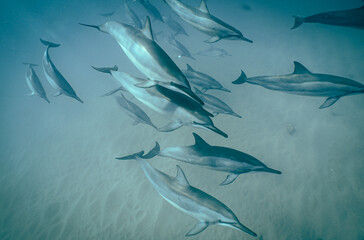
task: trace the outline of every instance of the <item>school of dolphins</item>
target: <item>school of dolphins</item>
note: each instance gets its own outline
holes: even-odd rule
[[[226,138],[229,138],[222,126],[215,126],[212,118],[220,113],[242,118],[220,99],[205,92],[212,89],[229,92],[229,87],[221,84],[212,77],[187,64],[185,69],[180,69],[158,43],[163,40],[173,47],[180,57],[195,58],[176,38],[179,34],[189,36],[181,24],[172,18],[162,16],[156,7],[147,0],[135,0],[147,10],[148,14],[144,24],[130,6],[124,1],[125,12],[133,24],[130,25],[110,20],[100,25],[91,25],[91,23],[80,23],[80,25],[95,29],[112,37],[134,65],[145,77],[139,78],[122,71],[117,65],[109,67],[101,66],[91,66],[101,75],[108,75],[117,82],[117,87],[102,96],[114,95],[120,107],[136,124],[141,123],[149,125],[159,132],[170,132],[185,126],[205,129]],[[158,193],[173,206],[198,220],[194,227],[186,233],[186,236],[192,236],[200,233],[212,225],[220,225],[236,229],[255,237],[256,233],[242,223],[230,208],[215,198],[190,184],[182,168],[177,165],[177,176],[171,176],[154,168],[149,161],[156,156],[165,157],[213,170],[226,173],[226,177],[220,185],[232,184],[241,173],[258,172],[281,174],[279,170],[274,169],[249,154],[224,146],[212,146],[197,134],[193,132],[194,144],[187,146],[168,146],[161,148],[157,141],[155,147],[147,152],[142,151],[117,158],[119,160],[133,160],[138,162],[145,175]],[[248,83],[261,86],[267,89],[298,95],[322,97],[325,99],[319,109],[328,108],[345,96],[364,93],[364,85],[351,79],[322,73],[314,73],[295,60],[293,72],[280,75],[247,77],[245,68],[231,84],[239,84]],[[217,55],[228,54],[225,50],[212,47],[213,43],[220,41],[241,40],[243,44],[254,44],[252,40],[243,35],[240,31],[212,14],[203,0],[198,8],[189,6],[178,0],[162,0],[174,14],[174,18],[178,18],[208,36],[205,42],[211,45],[210,49],[200,51],[200,55],[215,51]],[[361,8],[320,13],[304,18],[295,16],[292,30],[305,23],[315,23],[364,29],[364,5]],[[43,71],[48,82],[55,90],[53,97],[64,95],[83,103],[83,101],[50,59],[50,51],[60,46],[60,44],[41,39],[46,48],[42,60]],[[49,99],[34,69],[35,64],[24,62],[27,66],[25,78],[31,91],[30,96],[38,96],[49,103]],[[156,126],[145,112],[132,101],[136,101],[160,114],[171,121],[164,126]],[[163,36],[163,33],[153,33],[150,17],[167,25],[176,33],[171,36]],[[101,14],[105,17],[110,17],[114,12]]]

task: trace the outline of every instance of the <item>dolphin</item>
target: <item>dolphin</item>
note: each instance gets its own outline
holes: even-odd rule
[[[155,6],[151,4],[149,0],[138,0],[136,1],[140,2],[150,15],[156,20],[158,20],[164,23],[162,16],[158,10]]]
[[[353,9],[344,10],[327,12],[316,14],[303,18],[296,16],[294,16],[295,21],[294,26],[290,29],[294,29],[300,26],[304,23],[318,23],[337,26],[352,27],[350,28],[364,29],[364,4],[362,7]]]
[[[198,51],[193,55],[197,55],[209,57],[218,57],[233,56],[225,50],[223,49],[214,47],[213,44],[210,44],[210,47],[207,49]]]
[[[219,114],[225,114],[230,115],[240,118],[242,117],[236,113],[225,103],[221,100],[216,97],[202,92],[196,88],[194,88],[195,90],[196,95],[205,103],[204,107],[208,110],[212,112],[215,116]]]
[[[57,44],[40,39],[40,40],[47,48],[44,54],[42,62],[44,72],[47,79],[50,84],[53,88],[57,90],[57,92],[52,96],[58,96],[62,94],[70,97],[75,99],[80,102],[83,103],[83,101],[79,98],[74,90],[71,86],[57,69],[51,60],[49,56],[49,48],[53,48],[61,46],[59,45],[61,44]]]
[[[225,88],[216,80],[210,76],[204,73],[195,70],[188,64],[186,64],[187,68],[187,69],[183,72],[190,82],[195,86],[197,86],[202,89],[203,92],[208,91],[206,90],[212,89],[219,90],[227,92],[231,92],[231,91]]]
[[[202,0],[199,8],[190,7],[177,0],[164,0],[165,3],[180,17],[185,21],[190,24],[198,30],[212,37],[204,42],[212,43],[216,42],[222,39],[237,40],[241,40],[246,41],[252,43],[250,39],[245,38],[241,32],[233,27],[214,16],[210,14],[210,13],[204,0]]]
[[[120,23],[113,21],[109,21],[99,26],[84,24],[80,23],[81,25],[98,29],[100,31],[110,34],[117,42],[134,65],[146,76],[150,79],[159,81],[172,82],[176,84],[176,86],[181,86],[183,90],[188,95],[203,105],[203,102],[192,92],[188,81],[179,68],[167,54],[154,40],[149,17],[147,17],[144,28],[142,29],[137,29],[129,25]]]
[[[100,14],[100,16],[106,17],[110,17],[114,15],[115,11],[111,12],[105,13],[103,13]]]
[[[172,17],[168,16],[169,17],[163,17],[163,18],[165,22],[168,26],[170,28],[175,32],[175,35],[179,35],[178,34],[189,36],[185,30],[179,22],[175,21]]]
[[[123,111],[130,117],[135,120],[134,125],[141,123],[149,125],[156,129],[158,128],[152,123],[152,122],[148,116],[139,106],[128,100],[127,100],[123,94],[122,93],[120,98],[120,96],[116,97],[117,102],[121,108],[122,108],[126,111]]]
[[[139,18],[135,12],[128,6],[127,2],[124,2],[124,6],[126,14],[133,23],[136,28],[142,29],[143,27],[141,20]]]
[[[133,77],[126,73],[117,71],[117,67],[115,66],[112,68],[100,68],[92,67],[96,70],[105,73],[111,74],[115,80],[117,80],[122,87],[137,99],[151,109],[169,118],[171,122],[165,126],[157,129],[158,131],[165,132],[173,131],[183,126],[189,126],[207,129],[219,134],[227,139],[228,135],[216,127],[215,127],[211,118],[213,115],[205,110],[199,103],[189,97],[179,88],[167,83],[142,79],[140,78]]]
[[[331,106],[343,96],[364,93],[364,85],[360,83],[350,79],[342,77],[325,74],[319,74],[310,72],[309,70],[300,63],[295,61],[294,64],[294,70],[292,74],[273,76],[262,76],[247,78],[244,72],[242,71],[238,79],[232,82],[234,84],[241,84],[245,82],[256,85],[259,85],[268,89],[299,95],[322,97],[327,97],[326,101],[319,107],[321,109],[326,108]]]
[[[33,66],[38,66],[38,65],[30,63],[22,63],[28,66],[27,67],[25,75],[26,81],[28,86],[31,91],[32,92],[27,95],[32,96],[38,96],[40,97],[49,103],[50,103],[49,99],[47,98],[46,93],[38,77],[33,68]]]
[[[252,156],[243,152],[230,148],[219,146],[212,146],[205,142],[197,133],[193,133],[195,144],[190,146],[180,147],[169,147],[161,150],[157,141],[156,146],[149,152],[143,156],[139,154],[139,158],[148,159],[158,156],[173,158],[173,159],[191,164],[201,166],[212,170],[226,172],[229,174],[224,181],[219,185],[228,185],[235,181],[240,174],[246,173],[254,171],[259,172],[267,172],[277,174],[281,174],[281,172],[270,168]],[[120,160],[127,160],[134,159],[137,154],[134,154],[123,157],[116,158]]]
[[[178,209],[199,220],[199,222],[184,236],[188,237],[196,235],[202,232],[210,225],[218,225],[230,227],[246,233],[256,238],[257,234],[242,224],[231,210],[224,204],[212,196],[206,193],[201,190],[190,185],[181,167],[177,165],[177,174],[175,178],[162,172],[154,168],[145,160],[137,156],[136,159],[140,165],[146,176],[160,195],[169,203]]]
[[[193,60],[195,60],[195,59],[184,45],[179,41],[172,35],[170,36],[165,36],[164,35],[163,40],[171,46],[178,55],[178,58],[185,57],[189,58]]]

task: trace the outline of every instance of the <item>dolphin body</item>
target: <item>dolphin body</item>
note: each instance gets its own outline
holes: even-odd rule
[[[168,26],[170,28],[175,32],[175,35],[181,34],[182,35],[189,36],[185,30],[180,23],[176,21],[171,17],[170,16],[168,17],[163,17],[163,18],[165,22]]]
[[[247,233],[255,237],[258,235],[242,224],[240,222],[233,212],[224,204],[210,195],[190,185],[182,169],[177,164],[177,174],[175,178],[162,172],[152,167],[147,161],[136,156],[136,160],[140,165],[146,176],[160,195],[169,203],[178,209],[199,220],[199,221],[186,235],[187,237],[196,235],[205,230],[209,225],[220,225],[230,227]]]
[[[295,61],[294,64],[295,68],[293,74],[273,76],[262,76],[247,78],[244,72],[242,71],[238,79],[232,82],[234,84],[240,84],[247,82],[251,84],[258,85],[268,89],[284,92],[297,95],[323,97],[327,97],[326,101],[319,107],[321,109],[329,107],[339,100],[341,97],[349,95],[364,93],[364,85],[360,83],[350,79],[342,77],[325,74],[320,74],[312,73],[300,63]]]
[[[121,108],[123,108],[125,113],[130,117],[135,120],[134,125],[136,125],[140,123],[146,124],[153,127],[153,128],[157,129],[158,128],[154,125],[149,117],[139,106],[128,100],[127,100],[123,94],[120,95],[122,96],[119,96],[116,98],[117,102]]]
[[[49,103],[50,103],[49,99],[47,98],[46,93],[38,77],[33,68],[33,66],[38,66],[38,65],[30,63],[22,63],[28,66],[27,67],[25,75],[26,81],[28,86],[31,91],[32,92],[27,95],[30,96],[38,96],[40,97]]]
[[[204,0],[202,0],[199,8],[190,7],[177,0],[164,0],[165,3],[179,16],[185,21],[190,24],[198,30],[212,37],[204,42],[212,43],[216,42],[222,39],[237,40],[243,40],[252,43],[252,41],[244,37],[242,33],[238,30],[214,16],[210,14],[208,9]]]
[[[100,31],[110,34],[117,42],[134,65],[146,76],[150,79],[153,80],[168,82],[172,82],[178,86],[188,95],[203,105],[203,102],[192,92],[188,81],[179,68],[167,54],[154,40],[149,17],[147,17],[145,25],[143,29],[137,29],[129,25],[120,23],[113,21],[109,21],[99,26],[89,25],[80,23],[81,25],[98,29]]]
[[[126,14],[128,17],[133,23],[136,28],[142,29],[143,27],[142,23],[138,16],[137,15],[128,5],[126,1],[124,2],[124,6]]]
[[[303,18],[294,16],[295,20],[294,26],[290,29],[294,29],[300,26],[304,23],[318,23],[330,25],[341,26],[355,28],[360,29],[364,29],[364,5],[360,8],[337,11],[326,12],[313,15]]]
[[[52,96],[58,96],[62,94],[70,97],[75,99],[80,102],[83,103],[83,101],[79,98],[74,90],[71,86],[62,75],[55,66],[51,60],[49,56],[49,48],[53,48],[58,47],[61,45],[45,41],[41,39],[40,40],[43,44],[47,46],[47,48],[44,54],[42,62],[44,72],[47,79],[50,84],[53,88],[57,90],[57,92]]]
[[[216,97],[202,92],[196,88],[195,87],[195,92],[198,97],[205,103],[204,107],[208,110],[212,112],[215,116],[219,114],[224,114],[231,115],[236,117],[241,118],[241,116],[234,112],[228,105],[218,98]]]
[[[218,57],[233,56],[225,50],[223,49],[214,47],[213,44],[210,44],[210,47],[208,49],[202,50],[199,51],[194,54],[195,55],[210,57]]]
[[[164,36],[164,41],[170,45],[178,55],[178,58],[185,57],[189,58],[193,60],[195,60],[195,58],[194,58],[186,47],[172,35],[170,36]]]
[[[158,20],[164,23],[162,16],[158,10],[155,6],[151,4],[149,0],[138,0],[136,1],[140,2],[150,15],[156,20]]]
[[[188,79],[193,85],[198,87],[202,89],[203,93],[204,92],[211,89],[219,90],[227,92],[231,92],[231,91],[225,88],[216,80],[210,76],[204,73],[195,70],[188,64],[186,64],[187,68],[187,69],[183,72]]]
[[[117,67],[115,66],[112,68],[93,68],[98,71],[111,74],[122,86],[127,91],[144,104],[155,111],[167,117],[173,121],[168,124],[156,130],[163,132],[168,132],[173,131],[183,126],[189,126],[207,129],[227,138],[228,135],[215,127],[211,118],[213,115],[205,110],[199,103],[187,96],[178,88],[166,83],[154,81],[152,86],[153,81],[134,77],[122,72],[117,71]]]
[[[190,146],[180,147],[170,147],[160,150],[159,144],[157,142],[155,147],[148,153],[143,156],[141,155],[145,152],[141,152],[116,159],[125,160],[135,159],[137,156],[144,159],[149,159],[158,156],[168,157],[173,159],[191,164],[200,166],[217,171],[228,172],[229,174],[226,178],[220,185],[228,185],[235,181],[237,177],[241,174],[254,171],[263,172],[267,172],[277,174],[281,174],[281,172],[270,168],[252,156],[234,149],[218,146],[211,146],[195,133],[193,133],[195,144]]]

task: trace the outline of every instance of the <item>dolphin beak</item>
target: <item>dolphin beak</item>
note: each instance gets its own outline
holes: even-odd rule
[[[245,36],[240,36],[240,40],[241,39],[244,41],[246,41],[250,43],[253,43],[253,41],[249,39],[244,37]]]
[[[100,31],[101,31],[100,27],[95,25],[91,25],[87,24],[79,23],[80,25],[88,27],[94,28]]]
[[[227,89],[223,87],[219,89],[219,90],[227,92],[231,92],[231,90]]]

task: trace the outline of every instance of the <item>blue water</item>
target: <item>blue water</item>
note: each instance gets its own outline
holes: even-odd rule
[[[180,57],[165,43],[160,44],[182,70],[187,62],[196,69],[212,76],[233,92],[208,91],[230,105],[243,119],[222,115],[213,118],[215,125],[229,134],[228,140],[206,130],[184,127],[170,133],[159,133],[147,125],[132,126],[133,120],[123,113],[112,97],[99,98],[101,95],[117,87],[110,76],[96,72],[90,66],[118,66],[120,70],[139,77],[145,77],[134,66],[111,37],[95,30],[82,27],[77,23],[100,24],[108,20],[99,13],[116,12],[110,19],[130,24],[121,1],[38,1],[17,0],[0,2],[0,47],[1,53],[0,76],[1,135],[0,146],[0,239],[186,239],[185,234],[196,224],[197,220],[171,206],[154,189],[138,165],[132,161],[116,162],[115,157],[150,149],[157,140],[163,148],[170,146],[184,146],[193,144],[192,132],[196,132],[212,145],[226,146],[251,154],[269,166],[282,171],[282,175],[251,173],[241,175],[233,184],[223,187],[218,184],[226,177],[225,173],[217,172],[165,158],[156,158],[150,162],[155,168],[174,176],[177,163],[184,169],[190,184],[214,196],[232,209],[241,222],[257,233],[261,240],[340,239],[364,240],[364,95],[345,96],[330,108],[318,110],[325,98],[291,95],[248,84],[232,85],[242,69],[249,76],[288,74],[293,71],[293,61],[299,61],[311,71],[347,77],[364,84],[364,30],[316,24],[305,24],[292,31],[293,15],[306,16],[319,12],[355,8],[363,4],[360,0],[340,1],[286,0],[278,1],[251,0],[243,1],[207,1],[210,12],[238,29],[255,43],[222,40],[213,45],[233,55],[224,57],[195,56],[196,60]],[[40,65],[45,48],[38,38],[60,43],[60,48],[50,50],[51,59],[85,103],[63,96],[51,97],[55,91],[47,82],[41,66],[35,68],[51,102],[50,104],[39,98],[26,96],[30,92],[25,81],[25,67],[21,62],[32,62]],[[170,15],[182,24],[190,36],[176,36],[193,54],[210,46],[204,42],[208,37],[180,20],[161,0],[150,0],[164,16]],[[191,239],[254,239],[245,233],[221,226],[211,226]],[[159,127],[169,121],[138,103]],[[129,2],[129,6],[144,20],[148,12],[138,3]],[[153,31],[171,31],[160,22],[152,21]],[[198,0],[184,2],[198,7]]]

